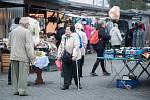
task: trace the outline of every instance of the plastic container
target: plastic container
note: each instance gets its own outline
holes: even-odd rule
[[[125,80],[117,79],[116,82],[117,80],[117,85],[116,83],[117,88],[121,88],[125,89],[128,88],[126,89],[131,89],[135,88],[139,86],[139,81],[137,80]]]
[[[106,58],[114,58],[114,50],[112,49],[108,50],[105,50],[103,56]]]

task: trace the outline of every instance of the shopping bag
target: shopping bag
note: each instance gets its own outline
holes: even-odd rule
[[[55,60],[55,63],[57,67],[57,70],[60,71],[62,70],[62,61],[60,60]]]

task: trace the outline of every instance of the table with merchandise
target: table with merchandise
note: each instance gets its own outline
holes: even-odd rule
[[[126,76],[131,76],[129,77],[137,80],[141,77],[144,72],[148,75],[147,80],[150,76],[150,73],[147,71],[149,70],[147,70],[150,65],[149,56],[150,58],[150,48],[148,47],[144,47],[146,48],[129,48],[113,49],[105,50],[104,55],[103,57],[97,57],[97,59],[104,59],[104,60],[109,62],[111,66],[112,71],[116,72],[115,73],[115,74],[112,79],[108,85],[108,87],[111,85],[114,80],[118,77],[120,79],[124,78],[123,77],[121,74],[122,71],[126,69],[127,69],[128,73],[126,73]],[[124,63],[120,65],[120,70],[116,68],[113,64],[113,61],[118,61],[118,60],[123,62]],[[136,76],[135,74],[135,70],[140,67],[141,67],[142,70],[141,70],[140,74]],[[126,84],[123,83],[124,87],[127,88]],[[128,63],[131,62],[135,62],[131,64]]]

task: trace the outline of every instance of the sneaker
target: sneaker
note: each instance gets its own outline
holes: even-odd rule
[[[106,76],[110,76],[111,74],[106,71],[107,72],[103,72],[103,75]]]
[[[12,94],[16,95],[19,95],[19,92],[15,92]]]
[[[79,85],[79,89],[82,89],[82,87],[83,86]],[[77,87],[78,89],[78,86]]]
[[[8,82],[8,85],[11,85],[11,82]]]
[[[69,89],[69,86],[64,86],[60,89],[63,90]]]
[[[82,87],[80,83],[79,85],[79,89],[82,89]],[[76,85],[77,87],[78,89],[78,85]]]
[[[23,93],[25,94],[19,94],[19,96],[28,96],[30,94],[27,93]]]
[[[80,75],[78,76],[81,78],[84,76]]]
[[[90,74],[92,77],[97,76],[99,76],[95,73],[93,73],[91,72]]]

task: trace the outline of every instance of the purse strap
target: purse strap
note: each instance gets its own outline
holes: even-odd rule
[[[64,48],[65,51],[66,49],[66,38],[65,36]]]

